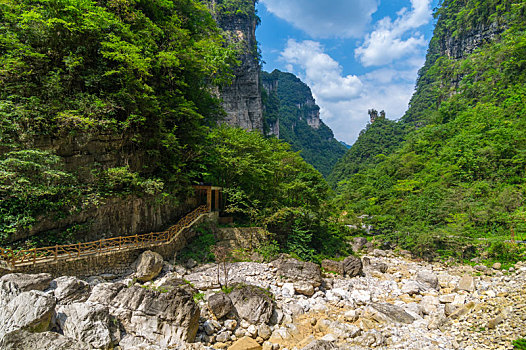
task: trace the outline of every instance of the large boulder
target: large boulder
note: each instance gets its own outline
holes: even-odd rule
[[[238,315],[243,319],[252,324],[268,323],[273,312],[273,303],[267,291],[255,286],[247,285],[239,285],[234,287],[233,291],[229,295],[230,298]]]
[[[99,349],[111,349],[119,343],[120,339],[120,332],[118,323],[109,313],[108,307],[103,305],[87,303],[74,303],[69,305],[63,306],[58,309],[57,320],[65,336],[88,344],[94,348]]]
[[[27,330],[33,332],[41,332],[49,330],[51,326],[51,321],[54,315],[56,303],[54,297],[40,291],[31,291],[22,293],[13,298],[0,312],[0,337],[8,333],[19,330]]]
[[[63,276],[56,279],[51,282],[51,286],[54,288],[53,293],[56,299],[58,304],[66,305],[75,302],[82,302],[87,300],[89,296],[91,291],[91,287],[88,283],[81,280],[75,277],[71,276]]]
[[[14,283],[22,292],[33,290],[38,290],[42,291],[48,288],[52,279],[52,275],[48,273],[33,274],[15,273],[11,273],[13,274],[8,274],[1,277],[0,281],[10,281]]]
[[[352,256],[349,256],[343,260],[343,266],[344,274],[350,277],[362,276],[363,274],[363,265],[361,259],[355,256],[350,255]]]
[[[413,322],[415,318],[409,314],[402,308],[398,306],[386,303],[372,303],[364,309],[364,317],[368,318],[380,323],[400,323],[409,324]]]
[[[334,272],[338,274],[342,275],[344,274],[343,265],[342,261],[337,261],[328,259],[324,259],[321,264],[323,270],[327,272]]]
[[[280,262],[277,270],[277,274],[287,281],[293,282],[297,282],[302,281],[311,283],[315,287],[320,286],[322,282],[321,269],[317,264],[310,262],[305,262],[299,261],[295,259],[287,259]]]
[[[208,305],[210,310],[218,320],[229,314],[233,310],[233,305],[232,301],[229,296],[222,292],[220,292],[210,296],[208,299]]]
[[[162,269],[164,261],[161,255],[155,252],[149,251],[145,251],[140,255],[135,263],[136,269],[135,277],[138,281],[142,282],[146,282],[151,280],[158,276]]]
[[[439,289],[439,285],[438,276],[434,273],[432,271],[426,270],[422,270],[417,273],[416,280],[424,285],[429,288],[432,289],[438,290]]]
[[[192,294],[182,288],[175,288],[165,291],[136,286],[127,287],[121,283],[102,283],[94,287],[88,302],[109,306],[112,315],[120,321],[127,333],[138,337],[142,337],[149,341],[162,347],[172,347],[183,341],[188,342],[193,342],[198,331],[200,310],[193,300]]]
[[[55,332],[50,332],[32,333],[23,330],[19,330],[7,334],[2,338],[0,340],[0,349],[5,350],[40,350],[44,349],[55,350],[91,350],[92,348],[88,345],[77,340],[73,340]]]

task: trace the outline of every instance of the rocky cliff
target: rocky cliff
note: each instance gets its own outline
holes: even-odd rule
[[[258,130],[263,132],[263,111],[259,81],[260,69],[255,31],[259,20],[255,13],[255,0],[242,0],[231,2],[223,0],[207,0],[206,2],[212,11],[219,25],[224,31],[228,42],[234,43],[240,52],[239,59],[240,65],[234,68],[234,77],[232,83],[221,88],[220,93],[223,107],[227,115],[223,121],[230,125],[242,127],[247,130]]]
[[[274,135],[292,145],[293,149],[301,152],[302,157],[325,176],[327,176],[336,162],[345,152],[345,147],[336,140],[332,131],[320,118],[320,108],[316,103],[308,86],[291,73],[286,73],[276,70],[271,73],[262,72],[262,76],[265,128],[267,133]]]

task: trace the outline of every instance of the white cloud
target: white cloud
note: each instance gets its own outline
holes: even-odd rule
[[[404,8],[397,12],[397,19],[393,21],[388,17],[386,17],[376,23],[375,30],[371,33],[366,35],[365,39],[362,45],[355,50],[355,55],[365,67],[383,65],[388,64],[400,58],[412,55],[420,51],[427,43],[423,35],[414,30],[428,23],[432,19],[431,0],[411,0],[412,7],[410,11]]]
[[[342,76],[342,67],[330,56],[323,52],[323,48],[319,42],[307,40],[302,42],[298,42],[293,39],[289,39],[285,50],[281,53],[281,57],[289,66],[294,65],[299,66],[304,73],[304,77],[305,81],[315,93],[317,98],[326,101],[336,101],[343,99],[355,97],[361,92],[362,84],[359,78],[353,75]]]
[[[380,110],[385,110],[389,119],[398,119],[406,111],[408,102],[414,90],[414,83],[419,65],[413,64],[422,61],[416,59],[397,65],[396,69],[385,67],[374,70],[360,76],[351,75],[343,76],[341,64],[324,52],[324,48],[319,42],[309,41],[298,42],[291,39],[281,54],[282,59],[291,72],[296,72],[302,80],[310,86],[317,103],[321,108],[321,117],[334,131],[336,138],[352,144],[369,119],[367,110],[373,108]]]
[[[286,20],[312,37],[317,38],[327,38],[336,37],[341,38],[360,37],[364,32],[371,19],[371,15],[376,12],[378,4],[378,0],[326,0],[322,1],[318,0],[260,0],[264,4],[268,11],[280,18]]]

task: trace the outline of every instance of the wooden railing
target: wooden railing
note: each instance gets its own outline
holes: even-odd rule
[[[92,255],[132,248],[140,248],[169,242],[198,218],[209,211],[207,205],[202,205],[191,212],[165,231],[145,234],[125,236],[103,239],[96,241],[65,245],[58,245],[50,247],[37,248],[26,250],[13,250],[0,248],[0,259],[3,264],[11,268],[24,264],[33,264],[44,261],[56,261],[60,259],[74,258],[88,255]]]

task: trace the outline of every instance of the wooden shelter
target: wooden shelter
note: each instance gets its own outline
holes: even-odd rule
[[[199,185],[195,185],[194,187],[196,191],[196,197],[200,205],[206,205],[210,212],[215,211],[221,211],[223,206],[222,189],[221,187],[210,185],[204,184]]]

